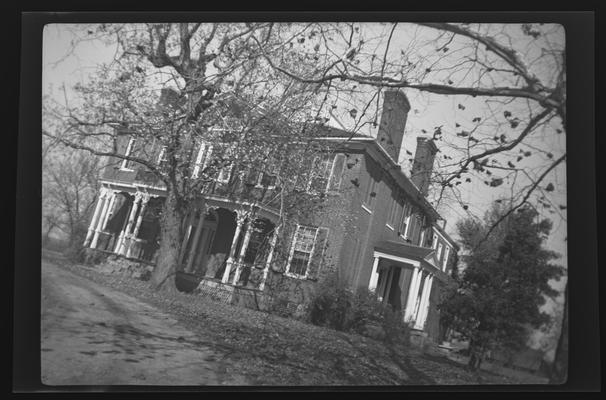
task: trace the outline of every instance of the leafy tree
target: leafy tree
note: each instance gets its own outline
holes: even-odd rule
[[[508,215],[498,226],[488,240],[484,240],[487,232],[506,211],[506,207],[496,203],[483,221],[468,219],[459,222],[457,226],[466,255],[462,256],[465,268],[461,274],[460,287],[441,306],[442,313],[453,322],[454,328],[470,340],[470,356],[469,366],[473,369],[478,369],[487,350],[499,347],[506,347],[512,350],[523,347],[528,338],[528,327],[538,328],[550,322],[550,316],[538,308],[546,302],[546,296],[553,297],[559,293],[549,285],[549,280],[561,278],[564,268],[550,263],[558,254],[541,247],[551,229],[551,223],[548,219],[539,220],[537,211],[528,206],[519,208],[518,212]]]

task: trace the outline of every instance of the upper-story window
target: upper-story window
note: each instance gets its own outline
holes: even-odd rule
[[[293,242],[285,274],[296,277],[303,278],[307,276],[314,248],[315,243],[318,233],[318,228],[314,227],[298,225],[293,238]]]
[[[208,165],[212,152],[213,146],[203,141],[200,145],[194,164],[194,166],[192,174],[192,178],[198,178],[202,172]]]
[[[167,153],[167,146],[162,146],[162,147],[159,153],[158,158],[157,164],[160,166],[164,165],[168,160]]]
[[[425,226],[426,222],[426,217],[424,216],[422,216],[420,220],[420,235],[418,243],[419,246],[424,246],[424,244],[426,240],[427,230]]]
[[[438,244],[437,253],[437,257],[438,261],[440,261],[442,256],[442,254],[444,247],[442,243],[441,242]]]
[[[438,240],[438,236],[434,231],[432,239],[432,243],[431,247],[432,249],[436,249],[437,248]]]
[[[217,170],[214,175],[216,180],[221,183],[226,183],[230,180],[234,166],[234,157],[235,149],[230,145],[213,145],[213,151],[216,156],[216,166]]]
[[[368,183],[365,193],[364,198],[364,205],[369,208],[368,209],[372,210],[374,206],[376,197],[377,195],[376,191],[377,189],[377,181],[371,176],[369,176]]]
[[[296,179],[295,188],[310,193],[323,193],[334,190],[338,190],[340,186],[343,171],[345,155],[341,154],[328,153],[314,157],[311,162],[309,172],[300,174]]]
[[[129,156],[133,156],[135,152],[136,140],[137,139],[131,138],[128,143],[125,151],[124,156],[128,157]],[[132,170],[134,166],[135,162],[132,161],[124,158],[120,166],[120,169],[125,170]]]
[[[387,220],[387,225],[393,230],[396,225],[397,213],[399,205],[399,204],[396,198],[392,198],[392,202],[391,203]]]
[[[330,176],[334,155],[330,154],[319,157],[316,157],[313,162],[311,174],[310,179],[308,185],[308,190],[314,192],[323,192],[327,190],[328,183]]]
[[[445,271],[446,271],[447,266],[451,248],[448,246],[446,246],[444,257],[444,258],[442,261],[442,270]]]
[[[401,236],[405,239],[409,239],[410,223],[412,212],[412,206],[408,203],[403,204],[403,210],[401,216],[399,230]]]

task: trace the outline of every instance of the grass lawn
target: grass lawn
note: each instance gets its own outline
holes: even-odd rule
[[[51,261],[98,284],[108,286],[137,298],[172,314],[180,323],[198,334],[200,341],[221,351],[234,372],[245,375],[253,385],[299,385],[322,386],[345,385],[407,385],[496,384],[523,383],[487,372],[471,373],[464,366],[444,357],[425,354],[416,349],[394,346],[355,334],[348,334],[269,314],[216,302],[202,296],[180,293],[172,294],[160,293],[152,290],[147,282],[117,275],[106,275],[89,266],[71,264],[56,255]],[[49,253],[44,253],[46,258],[52,257]]]

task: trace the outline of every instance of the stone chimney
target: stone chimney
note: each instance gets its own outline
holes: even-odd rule
[[[399,154],[402,143],[408,113],[410,109],[410,105],[403,91],[390,89],[384,92],[383,106],[381,116],[377,137],[377,141],[396,162],[398,162]]]
[[[412,165],[411,178],[412,182],[417,186],[423,196],[427,195],[435,157],[437,150],[437,148],[433,140],[429,137],[423,136],[419,136],[417,139],[417,146],[413,166]]]

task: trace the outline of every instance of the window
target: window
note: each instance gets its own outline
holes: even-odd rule
[[[450,253],[451,248],[447,246],[445,252],[444,258],[442,262],[442,270],[445,271],[447,266],[448,260]]]
[[[161,166],[167,162],[168,160],[166,152],[167,152],[167,146],[162,146],[158,158],[158,162],[156,163],[160,166]]]
[[[401,218],[400,222],[399,231],[400,235],[406,239],[408,238],[410,224],[410,220],[412,213],[412,209],[411,205],[407,203],[403,205],[403,209]]]
[[[294,237],[288,264],[285,274],[300,278],[305,278],[310,264],[316,238],[318,232],[318,228],[298,225]]]
[[[334,156],[332,154],[324,156],[315,158],[312,166],[312,170],[308,190],[313,192],[320,193],[325,192],[327,188],[333,161]]]
[[[438,240],[438,238],[437,234],[433,233],[433,238],[431,247],[432,249],[436,249]]]
[[[221,183],[225,183],[229,182],[234,166],[233,159],[234,155],[234,151],[233,147],[224,146],[220,146],[219,151],[220,152],[217,166],[219,168],[216,180]]]
[[[134,148],[136,143],[136,138],[135,140],[134,138],[129,140],[126,150],[124,154],[126,156],[132,156],[134,152]],[[121,164],[120,169],[127,170],[131,170],[135,163],[132,161],[125,159],[124,159]]]
[[[276,187],[277,177],[279,171],[279,167],[280,161],[268,156],[267,158],[269,159],[261,169],[263,169],[257,173],[253,173],[254,177],[254,181],[251,183],[254,183],[256,187],[272,189]]]
[[[387,223],[388,227],[392,228],[393,230],[396,225],[396,222],[397,212],[399,204],[396,198],[392,198],[392,201],[388,216]]]
[[[440,243],[438,244],[437,253],[437,257],[438,261],[441,260],[441,259],[443,248],[444,247],[442,243]]]
[[[377,181],[371,176],[369,176],[369,183],[368,183],[365,195],[364,202],[365,205],[372,209],[374,205],[376,196],[377,195],[376,191],[376,187]]]
[[[194,165],[194,168],[192,174],[192,178],[198,178],[201,172],[207,167],[210,157],[212,153],[213,146],[206,143],[202,142],[199,149]]]
[[[421,229],[420,236],[418,244],[420,246],[424,246],[425,244],[426,238],[425,240],[427,233],[427,229],[425,228],[426,220],[426,219],[424,215],[421,219],[420,228]]]

